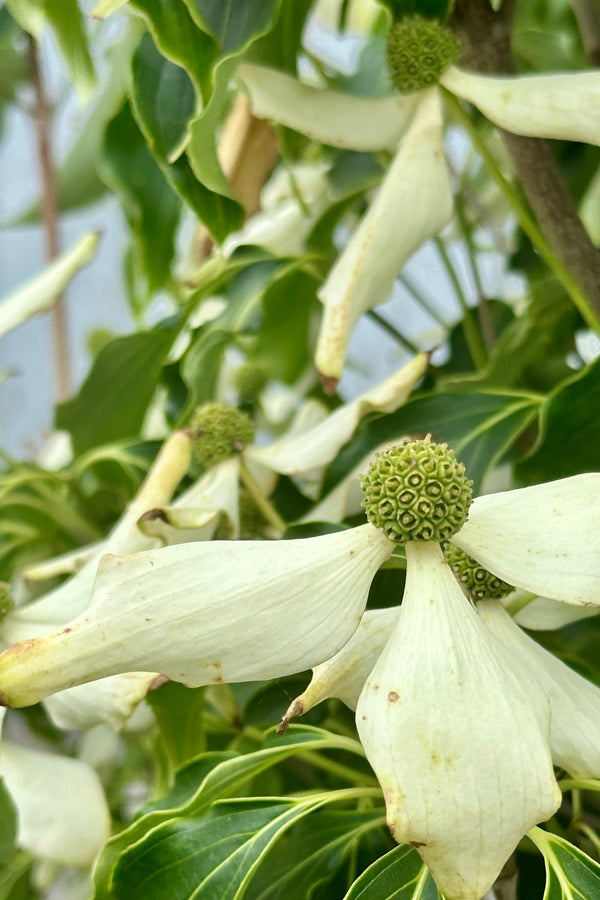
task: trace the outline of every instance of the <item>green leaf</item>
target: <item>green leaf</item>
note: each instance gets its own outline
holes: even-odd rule
[[[372,864],[354,883],[343,900],[396,900],[443,900],[426,868],[415,849],[405,845],[400,845]]]
[[[76,0],[8,0],[7,6],[21,26],[39,40],[45,21],[52,27],[72,81],[76,88],[82,102],[88,101],[96,87],[96,78],[89,50],[83,17]]]
[[[0,778],[0,867],[6,866],[12,859],[16,851],[18,827],[18,820],[16,808],[2,778]]]
[[[37,276],[13,292],[0,303],[0,336],[2,336],[32,317],[48,311],[54,305],[75,275],[94,258],[100,235],[96,231],[85,235],[69,250],[64,252],[51,263]]]
[[[121,197],[131,229],[136,269],[147,278],[146,296],[162,286],[170,279],[171,266],[175,252],[175,235],[181,211],[181,201],[174,192],[147,147],[146,143],[133,118],[129,104],[125,105],[107,127],[102,163],[105,179]]]
[[[138,435],[148,406],[156,388],[160,373],[177,333],[178,329],[158,327],[151,331],[136,333],[115,339],[105,346],[96,359],[89,374],[77,395],[72,399],[59,405],[56,412],[56,427],[70,432],[75,454],[79,454],[98,445]]]
[[[391,415],[379,417],[363,426],[352,443],[345,447],[327,472],[323,492],[327,493],[371,451],[385,441],[398,440],[407,435],[422,435],[430,433],[435,440],[447,442],[465,464],[468,476],[473,479],[476,494],[486,474],[503,456],[534,417],[540,402],[535,396],[515,393],[503,393],[490,391],[477,393],[451,393],[442,392],[417,396]]]
[[[546,884],[543,900],[590,900],[600,896],[600,865],[589,857],[582,851],[564,839],[536,827],[530,830],[528,834],[543,855],[546,868]]]
[[[273,28],[255,42],[249,49],[246,58],[258,64],[295,74],[297,70],[297,57],[302,48],[301,41],[307,16],[312,6],[312,0],[287,0],[282,5],[279,15]]]
[[[537,483],[561,478],[598,469],[598,447],[600,443],[600,419],[597,411],[600,392],[600,358],[551,392],[540,409],[540,430],[537,444],[531,454],[517,466],[517,475],[527,483]]]
[[[146,700],[153,710],[160,730],[160,738],[170,765],[172,772],[182,767],[205,749],[206,737],[203,718],[204,700],[204,690],[200,688],[192,689],[176,682],[167,682],[158,689],[150,692]]]
[[[153,830],[144,841],[127,851],[116,866],[113,883],[113,894],[119,900],[191,900],[238,900],[245,894],[245,888],[265,853],[285,829],[323,802],[323,794],[315,798],[302,801],[254,798],[249,800],[218,802],[202,819],[181,819],[167,823]]]
[[[186,71],[160,54],[148,33],[140,43],[133,58],[133,107],[137,121],[158,163],[172,186],[190,206],[220,243],[231,230],[241,225],[243,213],[239,204],[228,197],[214,191],[198,180],[186,156],[179,155],[187,140],[188,125],[196,107],[196,97],[194,87]]]
[[[107,843],[95,869],[96,900],[107,900],[111,895],[110,887],[113,870],[117,860],[127,847],[140,841],[144,836],[159,825],[177,816],[196,817],[205,813],[216,800],[227,796],[257,775],[291,756],[307,751],[319,751],[331,749],[342,749],[357,753],[362,753],[359,743],[315,728],[303,726],[291,726],[283,737],[272,731],[266,733],[263,748],[242,756],[214,753],[205,754],[179,772],[173,789],[159,804],[155,804]]]
[[[312,895],[314,888],[329,878],[355,850],[356,844],[362,836],[385,824],[385,817],[380,810],[374,809],[367,811],[320,811],[312,814],[309,819],[302,821],[280,839],[276,847],[270,852],[267,864],[261,867],[249,886],[245,900],[304,900]]]
[[[280,5],[279,0],[229,0],[225,3],[220,0],[186,0],[186,4],[198,26],[213,36],[217,42],[222,57],[239,53],[258,37],[264,34],[272,27]]]

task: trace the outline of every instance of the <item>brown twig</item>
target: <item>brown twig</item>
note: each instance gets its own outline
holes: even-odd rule
[[[41,211],[44,233],[46,258],[49,263],[58,256],[60,251],[59,220],[60,213],[56,177],[53,161],[51,133],[52,123],[52,106],[46,95],[40,64],[38,44],[34,37],[29,36],[27,54],[31,84],[34,90],[35,102],[33,113],[37,142],[37,151],[42,184],[41,199]],[[56,397],[58,401],[65,399],[70,391],[70,361],[64,296],[60,296],[54,306],[51,317],[53,339],[56,388]]]
[[[513,165],[540,226],[554,252],[573,277],[587,298],[591,308],[600,316],[600,254],[592,242],[578,214],[576,205],[547,141],[525,137],[502,131],[502,135],[511,156]],[[486,0],[457,0],[451,23],[462,44],[462,62],[470,68],[485,74],[506,74],[514,71],[510,44],[513,7],[513,2],[504,2],[496,13]]]
[[[600,64],[600,7],[597,0],[572,0],[572,6],[578,25],[586,57],[591,65],[598,67]]]

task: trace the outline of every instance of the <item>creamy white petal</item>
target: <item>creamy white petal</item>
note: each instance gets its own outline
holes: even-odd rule
[[[414,386],[424,373],[429,361],[429,353],[420,353],[385,380],[362,394],[353,401],[340,406],[316,426],[292,438],[284,439],[267,447],[250,447],[246,452],[247,457],[281,473],[293,475],[322,468],[334,459],[341,447],[348,442],[363,417],[374,411],[390,413],[397,409],[406,401]]]
[[[322,701],[334,697],[340,699],[350,708],[355,710],[361,692],[368,676],[389,638],[391,630],[398,616],[398,607],[384,609],[370,610],[364,613],[358,627],[352,636],[339,652],[325,662],[315,667],[311,681],[306,690],[293,701],[284,716],[279,730],[283,730],[292,718],[303,714]]]
[[[416,95],[404,96],[398,94],[379,98],[362,97],[308,86],[289,75],[270,68],[242,63],[236,73],[248,90],[254,115],[260,118],[270,119],[302,133],[312,139],[332,146],[362,151],[371,151],[395,147],[408,127],[416,109],[418,101]]]
[[[73,866],[90,866],[110,834],[110,815],[99,779],[91,767],[78,760],[30,749],[3,740],[0,744],[0,774],[4,779],[18,811],[18,844],[36,856]]]
[[[436,543],[407,544],[407,588],[393,634],[370,675],[358,703],[356,718],[360,738],[383,789],[390,828],[398,842],[412,842],[430,869],[439,888],[449,900],[481,900],[517,844],[531,826],[550,817],[560,804],[560,791],[555,781],[548,745],[548,705],[541,693],[509,672],[504,659],[456,581]]]
[[[450,91],[473,103],[495,124],[512,133],[534,137],[562,139],[600,145],[600,70],[577,73],[502,77],[486,76],[464,71],[452,66],[440,79],[440,83]]]
[[[363,313],[389,299],[396,277],[404,264],[425,240],[439,233],[452,217],[453,197],[442,141],[442,118],[438,91],[431,89],[420,93],[419,106],[413,122],[370,207],[318,294],[325,307],[315,358],[317,369],[334,385],[342,374],[348,339],[355,324]]]
[[[130,672],[104,678],[64,690],[46,698],[44,705],[52,721],[57,727],[68,730],[85,730],[100,724],[107,724],[115,731],[121,730],[138,705],[146,696],[153,683],[161,677],[155,673],[139,672]]]
[[[406,436],[401,435],[393,441],[387,441],[379,445],[359,462],[341,482],[315,506],[298,521],[303,523],[317,521],[340,522],[346,517],[358,514],[361,511],[363,496],[359,477],[367,471],[376,454],[396,444]]]
[[[600,605],[600,473],[591,473],[507,492],[481,496],[473,502],[466,525],[451,539],[454,543],[507,583],[539,595],[575,605]]]
[[[61,631],[10,647],[0,657],[0,700],[6,705],[27,706],[57,691],[109,675],[132,671],[155,671],[189,686],[274,678],[315,666],[337,652],[355,631],[365,607],[370,583],[380,564],[391,555],[394,546],[376,529],[369,524],[348,531],[302,540],[267,542],[214,542],[177,545],[123,557],[105,557],[98,573],[93,602],[87,612]]]
[[[0,623],[0,639],[8,644],[34,637],[58,625],[66,623],[83,612],[90,602],[99,561],[107,553],[127,554],[157,546],[157,539],[144,536],[137,527],[137,521],[143,513],[152,508],[166,505],[190,465],[191,443],[188,433],[181,431],[173,434],[161,449],[142,487],[106,540],[96,546],[94,554],[74,576],[60,586],[29,605],[17,609]]]
[[[537,597],[512,616],[519,626],[532,630],[556,630],[574,622],[600,614],[600,609],[596,607],[577,607],[544,597]],[[515,592],[502,600],[504,606],[509,610],[511,601],[518,597],[521,592]]]
[[[42,581],[53,578],[59,575],[71,574],[78,570],[86,562],[95,555],[99,548],[99,544],[92,544],[84,547],[80,547],[66,553],[32,565],[22,570],[21,575],[26,582],[33,582]]]
[[[550,733],[551,749],[554,762],[575,776],[600,778],[600,688],[582,677],[524,633],[497,601],[485,601],[477,604],[481,619],[506,654],[506,661],[512,672],[518,676],[522,671],[543,689],[550,702],[551,712]]]

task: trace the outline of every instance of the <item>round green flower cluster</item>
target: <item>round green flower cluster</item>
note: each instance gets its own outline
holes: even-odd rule
[[[515,588],[491,573],[465,552],[454,545],[449,543],[444,549],[445,556],[457,579],[469,592],[477,600],[500,599],[512,592]]]
[[[405,17],[391,26],[388,34],[386,52],[388,70],[394,86],[402,93],[412,93],[436,84],[447,68],[457,60],[460,54],[460,46],[454,35],[437,20],[426,19],[418,15]]]
[[[212,402],[204,405],[196,410],[190,424],[190,431],[194,456],[201,465],[208,468],[231,457],[237,453],[241,453],[248,444],[252,443],[254,436],[254,426],[249,416],[234,407],[225,404]]]
[[[241,399],[246,401],[255,399],[265,386],[268,380],[268,375],[265,367],[258,363],[248,362],[244,362],[237,370],[234,377],[234,385]]]
[[[464,466],[446,444],[438,444],[428,439],[406,442],[378,454],[362,480],[363,502],[369,521],[392,541],[399,543],[414,541],[444,541],[456,533],[466,521],[472,500],[472,482],[466,476]]]

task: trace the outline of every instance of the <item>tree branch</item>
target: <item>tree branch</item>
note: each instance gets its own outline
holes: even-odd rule
[[[60,252],[58,192],[52,154],[51,130],[52,124],[52,107],[46,95],[40,66],[38,45],[36,39],[29,35],[27,54],[31,84],[34,90],[35,102],[33,114],[37,143],[37,152],[42,184],[41,197],[41,211],[45,242],[45,253],[48,263],[56,258]],[[51,324],[53,336],[54,362],[56,386],[56,397],[58,401],[65,399],[70,393],[70,358],[64,297],[60,296],[54,306],[51,316]]]
[[[500,131],[511,156],[513,165],[540,226],[553,250],[581,288],[594,312],[600,318],[600,254],[592,242],[578,214],[576,205],[548,144],[543,140],[525,137]],[[506,74],[513,71],[512,51],[510,46],[513,4],[504,2],[497,13],[485,0],[458,0],[450,23],[462,43],[462,60],[468,67],[485,74]]]

